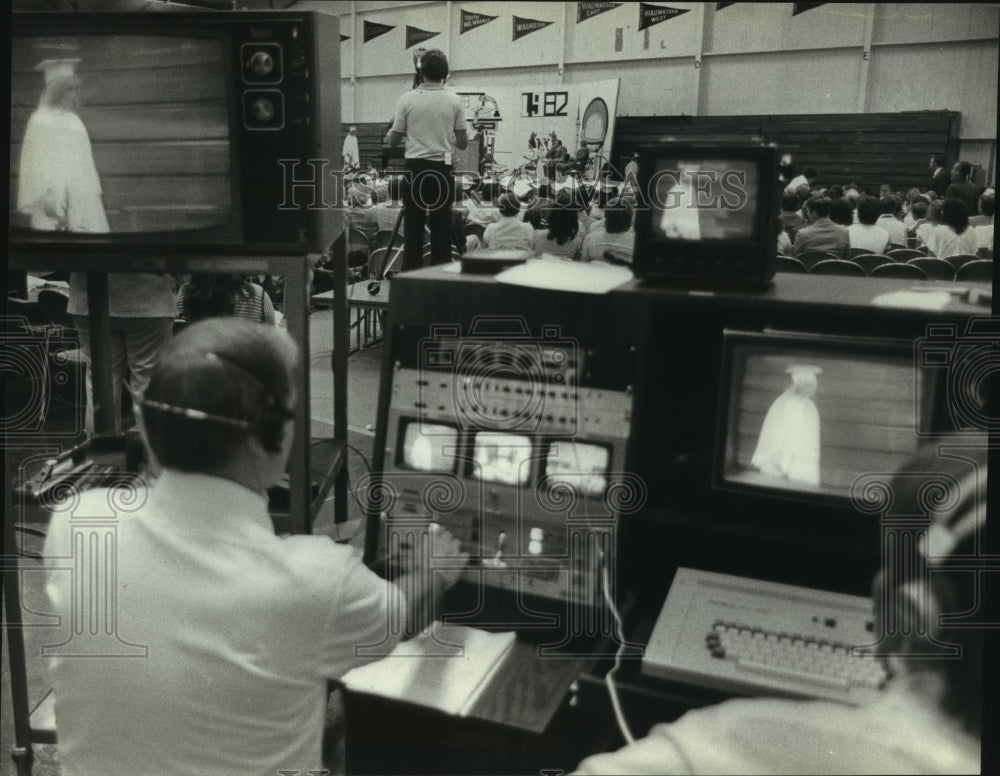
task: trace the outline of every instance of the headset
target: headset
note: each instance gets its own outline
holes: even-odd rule
[[[247,430],[257,438],[265,451],[273,453],[281,451],[286,422],[295,417],[295,413],[281,402],[271,393],[260,379],[244,366],[230,357],[210,351],[203,353],[207,361],[223,362],[235,368],[250,381],[256,384],[267,397],[254,418],[248,419],[212,413],[189,407],[185,407],[143,398],[142,402],[143,406],[198,421],[223,425]]]

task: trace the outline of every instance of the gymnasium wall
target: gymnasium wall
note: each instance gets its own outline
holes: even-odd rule
[[[791,114],[895,113],[927,110],[960,112],[960,155],[980,166],[991,180],[995,175],[1000,9],[996,4],[956,3],[826,3],[795,15],[793,3],[708,3],[676,2],[646,5],[680,11],[640,31],[640,3],[514,2],[358,2],[337,4],[342,32],[343,109],[345,122],[388,121],[398,95],[411,86],[415,47],[440,47],[450,56],[454,87],[522,84],[540,86],[620,79],[619,116],[721,116]],[[300,1],[295,7],[331,11],[330,4]],[[414,36],[430,36],[407,47],[407,27]],[[517,36],[515,22],[538,28]],[[463,16],[466,21],[493,18],[462,30]],[[585,19],[587,8],[610,7]],[[364,42],[366,27],[369,33],[386,30]]]

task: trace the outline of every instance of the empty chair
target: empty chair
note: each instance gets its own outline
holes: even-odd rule
[[[865,248],[850,248],[850,258],[853,259],[858,256],[863,255],[870,255],[870,251]]]
[[[376,234],[372,242],[372,249],[385,248],[389,247],[393,237],[393,230],[379,230]],[[402,245],[403,239],[402,228],[396,235],[394,243],[397,245]]]
[[[796,258],[779,255],[776,258],[776,271],[787,273],[806,273],[808,270],[803,262]]]
[[[955,275],[955,271],[952,265],[946,260],[934,257],[922,256],[921,257],[913,258],[905,263],[918,267],[923,270],[929,279],[950,281],[954,280]]]
[[[805,265],[807,270],[820,261],[835,259],[841,260],[845,257],[825,252],[804,252],[795,257]]]
[[[818,262],[809,269],[809,274],[828,275],[854,276],[861,277],[866,275],[865,270],[859,265],[852,261],[840,259],[830,259]]]
[[[875,268],[869,273],[871,277],[892,278],[899,278],[915,280],[926,280],[927,276],[925,272],[918,267],[911,264],[891,262]]]
[[[957,271],[963,266],[968,263],[983,260],[979,257],[971,254],[959,254],[951,256],[945,258],[953,267]]]
[[[897,248],[887,252],[886,256],[895,261],[902,262],[906,262],[914,258],[923,257],[927,255],[924,251],[914,248]]]
[[[851,261],[860,266],[866,274],[870,274],[873,269],[884,264],[893,263],[892,259],[884,255],[880,254],[865,253],[851,258]]]
[[[994,276],[993,271],[993,259],[984,260],[983,259],[967,262],[958,268],[955,275],[955,280],[963,282],[968,281],[992,281]]]
[[[884,255],[868,253],[858,256],[851,259],[852,262],[860,266],[866,274],[870,275],[875,268],[886,264],[895,263],[890,259]]]
[[[391,249],[385,248],[377,248],[371,255],[368,266],[368,277],[374,279],[380,279],[388,272],[397,272],[401,270],[402,266],[402,260],[403,248],[401,246]]]

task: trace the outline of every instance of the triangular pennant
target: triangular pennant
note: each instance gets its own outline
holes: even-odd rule
[[[363,34],[364,42],[366,43],[375,38],[385,34],[394,29],[396,25],[388,25],[365,20]]]
[[[734,2],[717,2],[716,5],[716,11],[720,11],[727,7],[737,4]]]
[[[685,13],[691,9],[680,9],[662,6],[656,6],[645,3],[640,3],[640,17],[638,29],[642,30]]]
[[[513,16],[513,40],[516,40],[554,23],[551,21],[544,21],[522,18],[517,16]]]
[[[407,25],[405,32],[406,43],[405,48],[409,48],[441,33],[433,32],[424,30]]]
[[[793,3],[793,8],[792,15],[795,16],[825,4],[821,2],[802,2],[800,3]]]
[[[619,7],[623,3],[615,2],[577,2],[577,23],[585,21],[595,16],[605,12]]]
[[[497,16],[492,16],[468,11],[461,9],[460,34],[463,34],[498,18]]]
[[[340,37],[340,41],[343,42],[350,40],[350,36],[345,35],[341,34]]]

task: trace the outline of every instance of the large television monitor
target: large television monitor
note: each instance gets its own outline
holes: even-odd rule
[[[637,176],[634,267],[638,277],[693,285],[763,287],[774,275],[779,197],[777,148],[766,146],[714,146],[673,143],[665,143],[640,149]],[[626,180],[626,189],[634,184]]]
[[[929,371],[917,369],[912,341],[875,338],[848,338],[784,332],[755,333],[725,330],[719,405],[719,418],[713,481],[718,488],[761,493],[848,506],[855,483],[864,474],[892,474],[914,454],[923,436],[937,426],[936,410],[939,379]]]
[[[336,17],[314,12],[20,13],[12,14],[9,248],[13,251],[71,251],[113,256],[149,252],[282,255],[324,251],[340,231],[338,188],[331,172],[340,152],[339,31]]]

